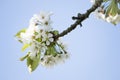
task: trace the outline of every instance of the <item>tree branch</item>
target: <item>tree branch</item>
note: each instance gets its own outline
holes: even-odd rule
[[[81,14],[79,12],[77,17],[74,17],[73,15],[72,19],[75,20],[76,20],[74,24],[73,24],[65,30],[59,34],[54,36],[55,41],[56,40],[60,37],[64,37],[62,36],[66,35],[76,28],[78,25],[82,26],[81,22],[85,20],[85,19],[89,17],[90,14],[94,11],[102,4],[103,0],[96,0],[95,4],[89,9],[85,12],[87,13]]]

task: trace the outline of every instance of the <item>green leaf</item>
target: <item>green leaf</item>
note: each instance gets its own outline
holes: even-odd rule
[[[106,16],[110,15],[115,16],[118,12],[118,7],[116,2],[114,1],[116,0],[112,0],[109,6],[108,7],[107,11],[106,12]]]
[[[103,0],[103,2],[106,2],[110,0],[108,0]]]
[[[29,57],[31,56],[27,57],[27,64],[29,71],[29,72],[33,72],[38,66],[39,64],[40,58],[35,57],[37,58],[33,59],[32,59]]]
[[[29,56],[30,52],[28,52],[28,54],[21,58],[20,57],[20,61],[23,61],[24,60]]]
[[[111,5],[107,7],[106,14],[105,16],[107,17],[108,16],[111,9]]]
[[[118,7],[116,2],[114,0],[113,5],[113,6],[111,10],[113,10],[111,12],[114,17],[117,13]]]
[[[24,51],[31,45],[29,44],[24,44],[22,48],[22,51]]]
[[[57,51],[55,47],[55,45],[50,45],[52,46],[48,46],[48,48],[45,54],[46,55],[51,55],[56,56],[58,52]]]
[[[118,7],[118,14],[120,14],[120,9]]]
[[[20,38],[20,34],[23,32],[24,34],[26,31],[26,29],[23,29],[18,32],[17,33],[15,36],[19,38]]]

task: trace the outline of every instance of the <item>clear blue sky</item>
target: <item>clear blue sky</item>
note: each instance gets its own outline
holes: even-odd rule
[[[77,15],[78,12],[84,13],[91,5],[90,0],[38,0],[0,0],[0,29],[1,27],[0,36],[0,52],[1,56],[0,61],[0,79],[3,80],[120,80],[120,24],[116,26],[113,25],[109,23],[107,23],[101,20],[96,19],[93,14],[91,15],[89,19],[85,20],[83,23],[83,27],[81,28],[78,26],[76,29],[66,36],[62,38],[68,45],[68,50],[71,54],[71,55],[70,59],[65,62],[65,64],[61,64],[51,69],[47,69],[43,67],[39,66],[32,74],[29,74],[29,73],[26,66],[26,61],[21,62],[20,63],[19,58],[25,55],[27,53],[21,51],[22,44],[21,44],[16,40],[15,40],[14,36],[16,32],[23,28],[27,27],[29,23],[29,19],[31,18],[34,13],[38,13],[42,10],[43,11],[53,11],[54,15],[52,16],[53,24],[54,29],[61,31],[65,29],[75,21],[70,20],[73,15]]]

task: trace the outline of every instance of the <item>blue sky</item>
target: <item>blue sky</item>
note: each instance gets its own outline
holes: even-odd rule
[[[0,69],[0,76],[1,80],[120,80],[120,41],[120,23],[116,26],[115,26],[109,23],[107,23],[101,20],[96,19],[96,18],[93,13],[88,19],[83,22],[83,26],[81,29],[79,26],[73,31],[61,39],[68,44],[68,50],[71,55],[70,59],[69,59],[63,64],[58,65],[53,68],[49,69],[43,68],[45,67],[40,66],[31,74],[29,74],[29,73],[26,66],[26,61],[21,62],[20,63],[19,58],[25,55],[27,53],[21,51],[22,44],[19,43],[14,37],[14,36],[20,29],[25,28],[27,27],[29,23],[29,19],[31,18],[33,14],[38,13],[41,11],[53,11],[54,15],[52,16],[53,24],[53,28],[58,30],[61,32],[73,23],[74,23],[71,18],[72,16],[77,15],[78,12],[84,13],[91,5],[90,0],[57,0],[50,0],[52,1],[44,0],[0,0],[0,23],[1,27],[0,36],[0,43],[1,55],[0,62],[1,60]]]

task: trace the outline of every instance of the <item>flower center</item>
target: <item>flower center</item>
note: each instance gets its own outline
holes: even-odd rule
[[[46,17],[42,16],[42,20],[43,19]]]
[[[48,25],[48,21],[47,22],[46,20],[45,25]]]

